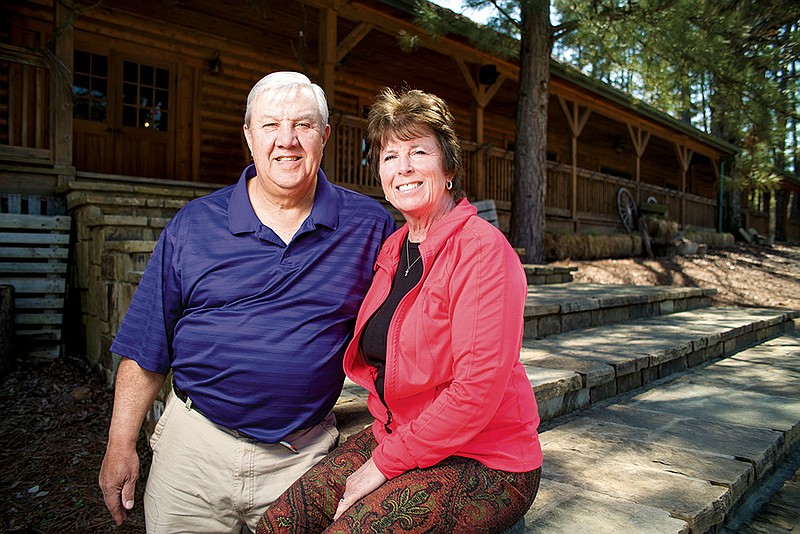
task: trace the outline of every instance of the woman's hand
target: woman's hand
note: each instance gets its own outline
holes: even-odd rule
[[[345,491],[334,516],[335,521],[352,506],[356,502],[382,485],[387,479],[378,469],[371,458],[347,478]]]

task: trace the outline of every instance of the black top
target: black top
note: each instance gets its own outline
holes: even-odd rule
[[[384,302],[369,319],[365,325],[360,341],[360,347],[368,364],[377,368],[378,372],[375,384],[377,392],[384,404],[384,381],[388,331],[390,323],[401,300],[420,280],[423,272],[423,267],[418,244],[408,241],[408,236],[402,245],[398,268],[393,280],[391,291]]]

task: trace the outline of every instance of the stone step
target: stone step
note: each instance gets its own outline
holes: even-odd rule
[[[800,317],[800,312],[770,309],[744,308],[706,308],[590,328],[551,336],[544,340],[524,340],[520,357],[536,394],[541,420],[546,422],[640,387],[673,374],[718,358],[729,356],[749,346],[794,330],[793,318]],[[366,391],[347,379],[335,410],[343,439],[372,421],[366,407]]]
[[[543,265],[529,264],[523,264],[527,279],[529,285],[562,284],[572,282],[574,278],[572,273],[577,271],[577,267],[560,267]]]
[[[800,439],[800,334],[788,333],[707,365],[696,367],[627,394],[617,396],[542,426],[540,435],[544,453],[543,475],[540,491],[519,532],[539,534],[583,532],[604,533],[701,533],[718,531],[789,456],[798,452]]]
[[[732,308],[717,307],[693,310],[580,330],[552,336],[542,340],[524,340],[520,358],[527,370],[536,394],[542,421],[546,421],[629,391],[670,375],[715,359],[728,356],[756,343],[773,338],[793,329],[793,319],[800,317],[800,312],[760,308]]]
[[[603,285],[599,284],[567,283],[559,284],[529,285],[524,317],[526,339],[538,339],[570,331],[601,325],[625,322],[633,319],[658,316],[705,307],[711,305],[711,297],[717,293],[716,289],[667,286]]]

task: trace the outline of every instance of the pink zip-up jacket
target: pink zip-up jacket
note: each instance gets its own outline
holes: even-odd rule
[[[389,327],[385,370],[384,405],[375,389],[376,368],[366,364],[358,346],[365,323],[387,298],[408,228],[404,226],[387,239],[377,259],[374,278],[357,317],[354,337],[344,355],[344,370],[351,379],[369,391],[368,408],[375,419],[372,428],[378,444],[372,456],[376,466],[389,480],[413,468],[432,466],[451,455],[472,458],[493,469],[515,472],[526,472],[541,467],[542,454],[537,431],[539,419],[534,393],[519,358],[523,332],[523,316],[527,290],[526,276],[516,253],[499,230],[477,216],[477,209],[465,199],[430,228],[420,248],[424,270],[421,280],[400,302]]]

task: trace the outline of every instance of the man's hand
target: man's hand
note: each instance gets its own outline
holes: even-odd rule
[[[371,458],[367,462],[347,478],[344,495],[340,501],[334,516],[334,520],[338,519],[345,512],[356,502],[382,485],[388,480],[378,469]]]
[[[136,482],[138,477],[139,459],[135,449],[124,451],[109,445],[103,460],[99,476],[99,482],[105,503],[117,525],[121,525],[127,517],[127,512],[133,508]]]
[[[115,399],[109,431],[108,444],[99,475],[99,484],[102,490],[105,503],[117,525],[121,525],[127,516],[127,512],[133,508],[135,487],[138,476],[139,460],[136,449],[136,444],[142,424],[148,411],[165,381],[166,375],[151,372],[140,368],[136,362],[124,357],[118,366],[115,387]]]

